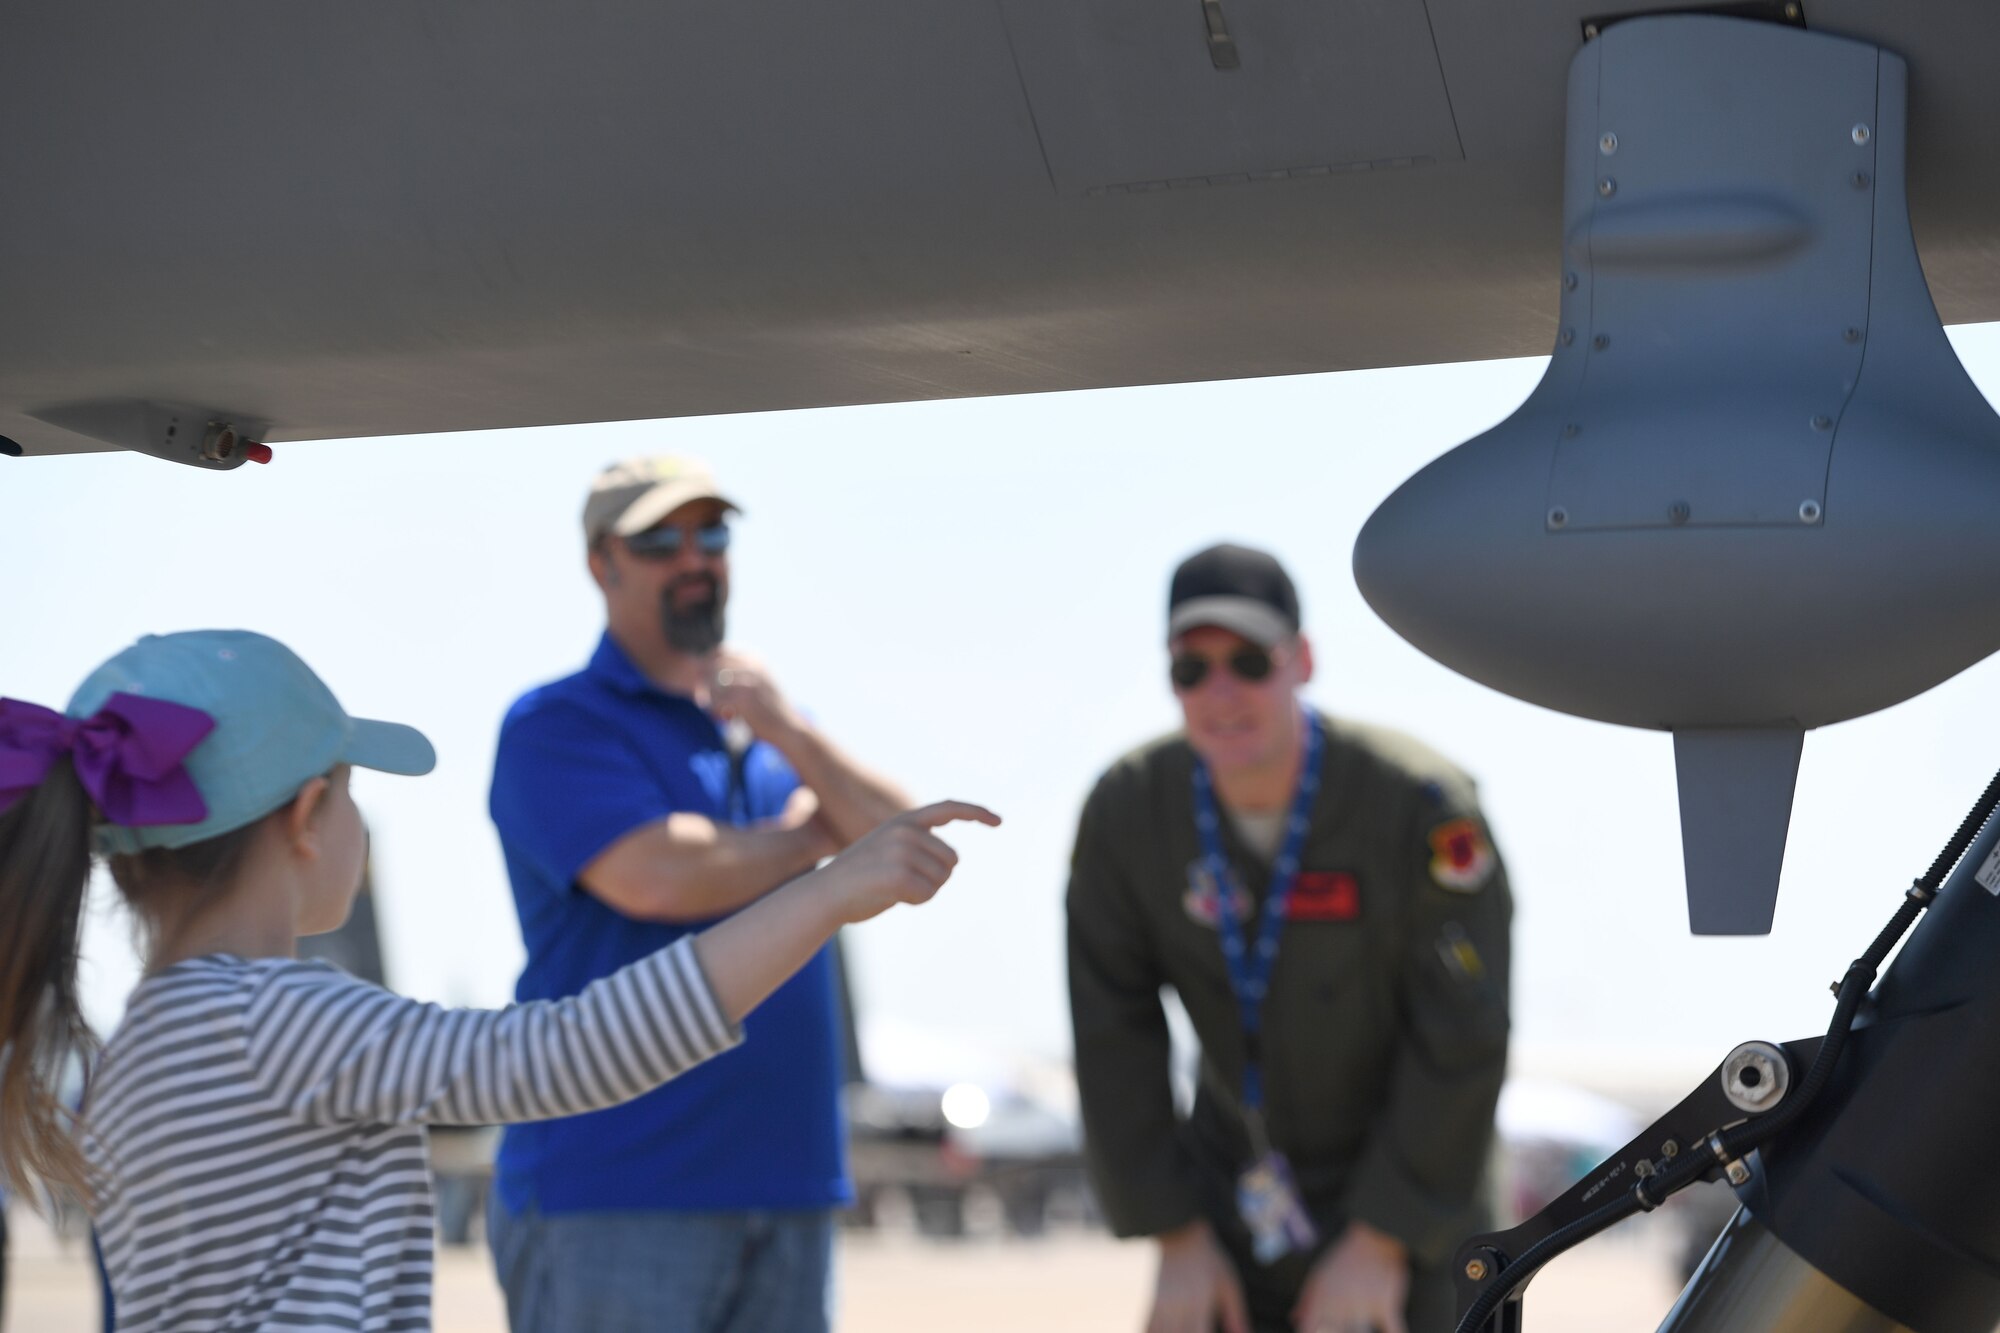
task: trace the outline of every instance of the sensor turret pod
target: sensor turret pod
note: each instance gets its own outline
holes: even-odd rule
[[[1546,377],[1513,417],[1428,465],[1388,498],[1365,525],[1353,555],[1357,582],[1372,608],[1414,645],[1453,669],[1512,696],[1583,717],[1674,733],[1691,926],[1696,933],[1766,933],[1771,924],[1804,731],[1895,705],[2000,650],[2000,422],[1968,378],[1944,336],[1915,253],[1904,198],[1906,67],[1901,58],[1852,40],[1738,19],[1677,16],[1622,21],[1579,50],[1569,80],[1560,333]]]

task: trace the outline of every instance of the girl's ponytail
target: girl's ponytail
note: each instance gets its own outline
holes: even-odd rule
[[[36,1179],[68,1187],[85,1199],[90,1195],[83,1159],[58,1093],[69,1057],[88,1053],[94,1040],[77,1003],[77,980],[83,911],[90,874],[90,829],[95,810],[68,756],[56,759],[39,784],[0,814],[0,1181],[25,1194]]]

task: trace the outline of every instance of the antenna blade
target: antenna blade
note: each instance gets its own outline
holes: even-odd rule
[[[1674,731],[1675,752],[1690,928],[1697,935],[1767,935],[1772,927],[1804,733],[1795,727],[1766,729],[1687,729]]]

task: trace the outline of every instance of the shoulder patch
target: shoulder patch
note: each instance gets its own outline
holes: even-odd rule
[[[1469,818],[1456,818],[1432,828],[1428,839],[1432,855],[1430,866],[1432,878],[1442,888],[1459,893],[1474,893],[1483,888],[1495,869],[1497,858],[1490,843],[1476,820]]]

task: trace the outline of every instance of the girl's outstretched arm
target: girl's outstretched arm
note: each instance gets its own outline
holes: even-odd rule
[[[740,1019],[815,955],[841,924],[868,918],[896,903],[927,901],[948,878],[958,858],[931,830],[960,818],[997,825],[997,817],[976,806],[948,801],[895,817],[820,870],[793,881],[718,925],[640,960],[562,1000],[531,1002],[496,1011],[452,1010],[405,999],[321,966],[291,962],[262,964],[246,1014],[246,1051],[257,1083],[298,1117],[317,1123],[368,1121],[491,1124],[578,1114],[628,1101],[741,1041]],[[123,1109],[106,1105],[92,1118],[107,1129]]]

